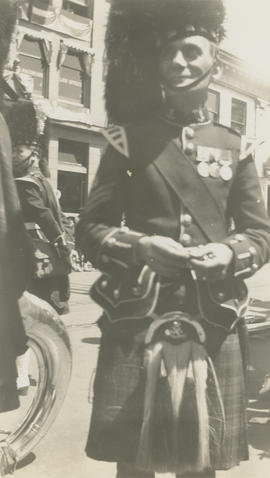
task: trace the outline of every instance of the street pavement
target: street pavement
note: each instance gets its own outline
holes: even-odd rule
[[[90,300],[88,293],[89,287],[99,274],[93,270],[92,272],[74,272],[71,276],[72,291],[70,307],[71,312],[63,318],[71,340],[73,351],[73,372],[68,392],[65,401],[59,414],[48,433],[30,455],[19,466],[15,474],[15,478],[113,478],[115,474],[115,468],[114,464],[99,462],[89,459],[85,455],[84,450],[91,412],[91,386],[89,387],[95,369],[99,342],[99,331],[95,323],[101,310]],[[250,440],[250,460],[231,470],[217,473],[217,478],[270,478],[270,413],[268,417],[260,418],[249,424]],[[261,299],[270,299],[270,265],[267,265],[247,282],[252,296]],[[168,478],[173,475],[164,474],[157,477]]]

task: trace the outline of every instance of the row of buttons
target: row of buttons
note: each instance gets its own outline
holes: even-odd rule
[[[192,217],[188,214],[182,214],[180,218],[181,228],[189,227],[192,223]],[[192,238],[191,238],[190,234],[184,232],[181,234],[180,241],[183,246],[190,246]]]
[[[183,139],[187,139],[189,140],[194,138],[195,137],[195,133],[194,131],[191,127],[187,127],[183,129]],[[187,155],[190,155],[194,153],[195,149],[194,144],[190,142],[186,143],[186,141],[183,141],[184,151]]]

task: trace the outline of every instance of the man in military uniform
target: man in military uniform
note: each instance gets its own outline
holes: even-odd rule
[[[90,196],[77,228],[78,246],[103,274],[92,288],[91,295],[105,310],[99,322],[102,336],[94,390],[95,394],[92,418],[86,452],[91,458],[117,462],[118,478],[153,477],[155,472],[171,472],[181,476],[214,477],[216,470],[228,469],[248,458],[246,430],[244,368],[245,333],[243,319],[247,303],[247,292],[243,279],[250,276],[267,261],[269,256],[270,230],[252,157],[241,150],[241,138],[235,131],[210,121],[205,105],[209,82],[219,69],[217,58],[218,45],[223,36],[224,8],[221,0],[135,0],[113,0],[107,31],[108,71],[106,85],[106,103],[110,118],[119,125],[111,127],[104,134],[108,141]]]
[[[68,270],[70,270],[70,263],[69,259],[70,251],[66,243],[64,226],[62,219],[63,214],[51,184],[45,175],[46,171],[46,159],[42,157],[43,151],[42,147],[43,143],[43,125],[40,120],[43,116],[43,112],[38,109],[30,99],[10,103],[5,116],[10,134],[13,147],[12,166],[24,221],[30,238],[34,240],[42,238],[51,242],[56,249],[63,266],[59,273],[44,275],[43,268],[48,258],[47,252],[37,250],[36,255],[37,262],[33,261],[36,270],[32,272],[27,285],[28,291],[46,301],[61,315],[68,312],[69,286]]]

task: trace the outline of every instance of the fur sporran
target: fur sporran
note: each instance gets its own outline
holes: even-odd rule
[[[224,409],[214,368],[211,360],[204,346],[205,340],[205,333],[199,322],[180,312],[171,312],[153,321],[147,333],[145,359],[146,379],[144,403],[144,415],[137,457],[137,466],[143,470],[159,472],[184,473],[198,473],[211,469],[211,448],[220,448],[224,433]]]

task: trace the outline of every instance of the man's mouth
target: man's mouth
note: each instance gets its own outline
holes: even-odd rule
[[[186,82],[189,81],[193,81],[193,78],[190,76],[175,75],[171,76],[170,81],[170,82],[175,84],[180,83]]]

